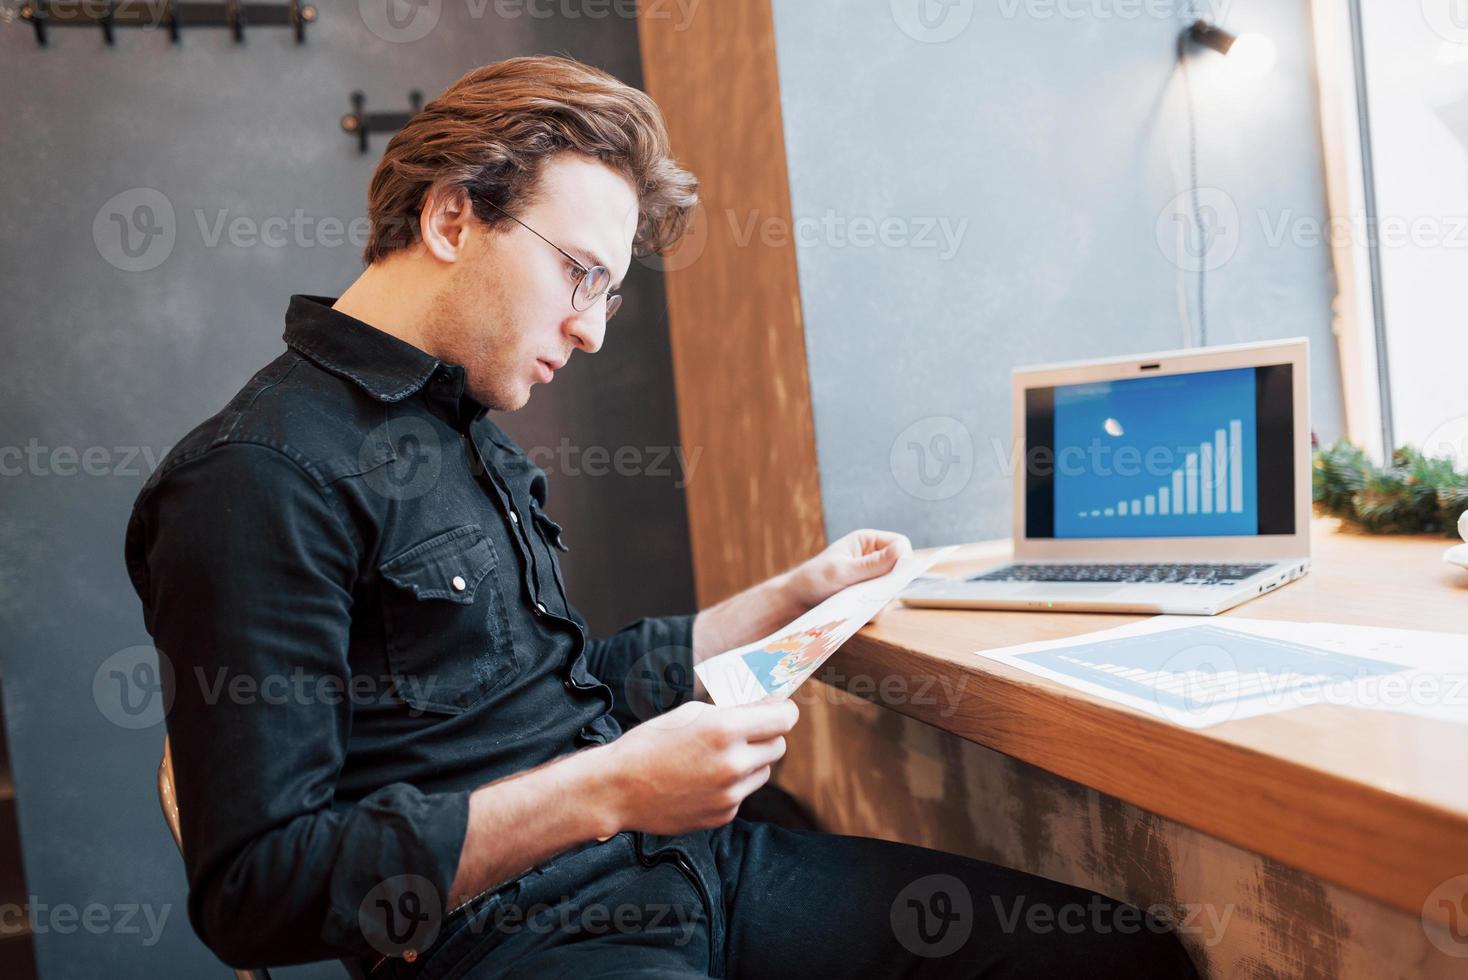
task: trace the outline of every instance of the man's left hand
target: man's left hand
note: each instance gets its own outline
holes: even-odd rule
[[[791,597],[803,607],[813,607],[846,587],[890,572],[899,560],[913,552],[908,538],[900,533],[862,528],[847,534],[790,572],[789,589]]]

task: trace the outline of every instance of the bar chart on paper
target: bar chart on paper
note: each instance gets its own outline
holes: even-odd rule
[[[1059,537],[1124,537],[1252,534],[1258,532],[1254,372],[1242,370],[1078,386],[1056,392],[1056,532]],[[1062,454],[1069,450],[1071,465],[1064,465]]]
[[[983,654],[1075,688],[1186,725],[1202,726],[1309,703],[1325,691],[1337,698],[1348,696],[1354,685],[1407,670],[1404,664],[1297,641],[1286,635],[1272,635],[1244,620],[1236,630],[1217,625],[1185,623],[1178,617],[1162,617],[1156,620],[1060,641],[1047,641]]]

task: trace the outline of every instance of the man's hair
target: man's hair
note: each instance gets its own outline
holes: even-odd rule
[[[637,192],[639,212],[634,245],[642,252],[663,252],[683,235],[697,200],[697,179],[671,159],[669,139],[660,111],[649,96],[590,66],[562,57],[522,57],[480,67],[467,73],[415,115],[392,137],[373,175],[369,192],[370,237],[362,255],[367,265],[418,241],[420,212],[427,192],[434,186],[460,188],[467,193],[475,216],[493,228],[510,221],[490,204],[512,212],[534,199],[543,162],[566,150],[597,159],[627,177]]]

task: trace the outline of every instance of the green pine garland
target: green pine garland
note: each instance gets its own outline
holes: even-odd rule
[[[1336,517],[1372,533],[1440,533],[1457,538],[1458,517],[1468,506],[1468,475],[1457,472],[1451,460],[1427,458],[1409,446],[1394,451],[1389,467],[1379,468],[1358,448],[1343,439],[1328,448],[1317,449],[1313,456],[1313,496],[1316,512]]]

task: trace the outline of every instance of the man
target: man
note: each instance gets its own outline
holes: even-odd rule
[[[536,57],[487,66],[467,74],[393,137],[371,183],[367,270],[337,299],[295,295],[286,314],[286,351],[176,447],[140,494],[127,535],[128,567],[171,680],[169,721],[194,929],[226,963],[247,967],[339,957],[355,972],[384,976],[732,975],[1187,976],[1191,970],[1174,939],[1134,910],[1080,890],[937,851],[733,819],[741,800],[766,781],[799,712],[791,700],[720,709],[700,700],[692,663],[765,634],[847,585],[886,572],[910,547],[900,534],[859,531],[794,569],[697,615],[641,620],[608,639],[592,640],[566,596],[557,557],[561,529],[545,512],[547,478],[485,414],[517,409],[575,353],[599,350],[635,245],[660,250],[679,237],[695,199],[695,180],[672,161],[660,113],[645,95],[574,61]],[[1004,913],[1015,908],[1082,909],[1083,926],[1036,929]]]

